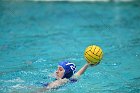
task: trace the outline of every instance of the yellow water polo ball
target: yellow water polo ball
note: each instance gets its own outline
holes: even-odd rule
[[[89,46],[85,49],[84,56],[87,62],[90,64],[94,65],[100,63],[101,60],[103,56],[103,52],[101,48],[100,47],[95,45],[90,45],[92,46]]]

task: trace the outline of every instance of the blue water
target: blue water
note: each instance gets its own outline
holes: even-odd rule
[[[92,45],[97,45],[103,48],[104,54],[103,60],[101,62],[98,66],[88,68],[86,72],[81,77],[78,82],[72,84],[68,84],[56,90],[51,91],[49,92],[56,93],[140,93],[140,26],[140,1],[128,2],[86,2],[73,3],[69,2],[43,2],[5,1],[1,1],[0,4],[0,93],[28,93],[42,87],[38,84],[41,82],[51,82],[54,78],[51,77],[51,73],[55,71],[57,67],[57,63],[64,60],[68,60],[73,62],[77,65],[77,69],[80,69],[86,62],[83,56],[84,51],[87,46]]]

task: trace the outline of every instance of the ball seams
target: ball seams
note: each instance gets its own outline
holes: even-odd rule
[[[87,47],[84,54],[85,56],[86,61],[91,64],[99,63],[101,61],[103,52],[102,53],[102,49],[99,48],[101,47],[95,46],[94,45],[92,46]]]
[[[87,51],[86,54],[87,54],[94,59],[98,60],[100,60],[95,58],[89,54],[88,53]],[[95,55],[94,52],[93,54]],[[91,50],[90,49],[90,51],[91,51]],[[96,54],[96,56],[97,56],[97,55]],[[98,55],[98,57],[99,57],[99,56]]]

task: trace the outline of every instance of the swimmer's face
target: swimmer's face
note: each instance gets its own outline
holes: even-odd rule
[[[62,78],[64,75],[65,70],[62,68],[64,67],[58,66],[56,73],[56,78]]]

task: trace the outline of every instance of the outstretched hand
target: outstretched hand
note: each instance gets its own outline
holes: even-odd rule
[[[92,67],[97,65],[101,62],[99,62],[95,64],[90,64],[88,65]]]

